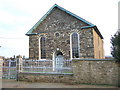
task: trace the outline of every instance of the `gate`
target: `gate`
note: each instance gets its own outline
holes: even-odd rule
[[[60,72],[63,66],[64,59],[62,55],[59,55],[55,57],[55,70],[58,72]]]
[[[3,62],[3,69],[2,67],[3,71],[2,78],[5,79],[16,79],[17,75],[17,67],[16,60],[7,60]]]

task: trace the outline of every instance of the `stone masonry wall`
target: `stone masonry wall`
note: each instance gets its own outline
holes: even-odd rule
[[[30,36],[29,37],[29,58],[32,59],[39,59],[39,41],[38,36],[34,35]]]
[[[80,58],[94,58],[93,36],[92,29],[90,28],[81,30],[80,27],[87,26],[88,26],[87,24],[68,14],[62,11],[57,8],[56,8],[51,12],[53,13],[49,14],[47,18],[43,21],[42,22],[33,32],[34,33],[38,33],[38,35],[35,35],[29,36],[29,57],[32,58],[39,58],[39,38],[43,36],[47,37],[46,38],[46,52],[47,50],[46,57],[48,59],[52,59],[53,54],[56,50],[58,47],[62,53],[65,59],[70,59],[70,36],[73,32],[77,32],[80,36]],[[59,33],[59,36],[57,37],[54,35],[57,33]]]
[[[118,63],[117,63],[113,60],[104,60],[106,59],[102,60],[101,59],[99,60],[100,59],[97,60],[93,59],[89,60],[91,59],[87,60],[82,59],[78,60],[73,60],[72,64],[73,68],[74,77],[76,82],[79,83],[94,84],[101,84],[114,85],[118,86],[118,83],[120,86],[120,80],[119,82],[120,77],[119,70],[120,68]]]
[[[59,75],[61,74],[56,75],[52,74],[41,74],[37,73],[39,74],[36,74],[32,73],[34,74],[30,73],[20,73],[19,76],[19,80],[22,81],[35,82],[39,82],[52,83],[71,83],[71,85],[74,81],[73,76],[71,75],[61,75],[63,74]]]

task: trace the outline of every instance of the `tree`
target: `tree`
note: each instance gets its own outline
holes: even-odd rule
[[[112,49],[111,53],[114,58],[119,62],[120,62],[120,31],[116,31],[118,32],[113,35],[115,36],[112,36],[111,41],[112,46],[111,49]]]

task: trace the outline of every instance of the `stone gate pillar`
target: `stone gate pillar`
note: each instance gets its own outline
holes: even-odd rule
[[[22,73],[22,68],[23,70],[22,65],[22,56],[17,56],[16,64],[17,70],[16,80],[18,81],[19,80],[18,76],[21,71]]]

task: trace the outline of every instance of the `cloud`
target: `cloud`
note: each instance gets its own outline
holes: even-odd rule
[[[0,55],[3,56],[8,56],[6,57],[10,56],[8,57],[15,55],[21,54],[22,55],[27,55],[28,57],[28,52],[29,44],[28,46],[29,42],[28,44],[29,41],[27,37],[22,38],[24,37],[20,38],[22,37],[18,38],[20,37],[9,37],[11,38],[7,37],[9,38],[6,37],[4,38],[0,38],[0,43],[2,47],[0,49]]]

